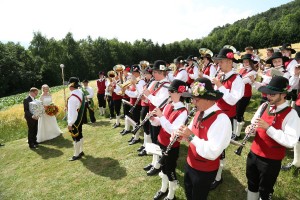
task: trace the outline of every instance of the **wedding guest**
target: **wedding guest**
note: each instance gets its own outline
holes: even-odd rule
[[[33,101],[38,94],[38,89],[34,87],[32,87],[29,92],[29,94],[23,101],[24,111],[25,115],[24,116],[26,120],[28,128],[28,140],[29,148],[34,149],[36,149],[38,145],[37,140],[38,119],[39,118],[35,116],[30,112],[29,107],[29,103]]]
[[[83,83],[83,87],[81,88],[86,98],[85,104],[85,108],[83,116],[83,123],[86,124],[88,122],[87,117],[87,110],[89,113],[90,121],[95,124],[96,120],[94,113],[94,103],[93,99],[94,93],[93,88],[88,85],[89,81],[87,80],[83,80],[82,83]]]
[[[52,139],[60,135],[62,132],[59,127],[55,116],[56,113],[45,113],[39,118],[38,123],[37,142],[41,142]],[[52,101],[52,97],[50,93],[50,89],[48,85],[46,84],[44,84],[41,89],[42,91],[41,98],[40,96],[40,101],[42,101],[44,106],[48,106],[53,103]]]

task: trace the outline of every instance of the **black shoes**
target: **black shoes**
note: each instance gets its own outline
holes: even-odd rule
[[[38,147],[38,146],[34,144],[35,145],[29,145],[29,148],[32,149],[37,149]]]
[[[215,180],[213,182],[210,187],[210,190],[213,190],[217,188],[219,184],[220,185],[223,181],[222,177],[219,181]]]
[[[155,195],[153,199],[154,200],[158,200],[162,198],[162,197],[167,195],[168,191],[168,190],[165,192],[163,192],[159,190]]]
[[[129,143],[133,141],[134,137],[133,136],[126,142],[130,142]]]
[[[129,131],[124,129],[119,133],[123,136],[129,133],[131,133],[130,129]]]
[[[113,126],[113,128],[115,128],[120,127],[120,123],[118,124],[115,123]]]
[[[143,146],[142,146],[136,150],[139,152],[140,152],[146,148]]]
[[[78,156],[74,156],[69,159],[69,161],[73,161],[78,160],[81,158],[78,154]]]
[[[131,145],[141,142],[140,141],[140,137],[139,139],[135,140],[137,139],[132,139],[132,141],[128,144]]]
[[[157,175],[160,171],[162,169],[158,168],[160,169],[157,169],[153,167],[148,171],[147,172],[147,176],[152,176]]]
[[[175,195],[173,199],[171,199],[167,197],[164,198],[164,200],[176,200],[176,199]]]
[[[85,155],[83,151],[80,153],[79,153],[78,157],[81,157]]]
[[[151,169],[153,167],[151,163],[149,164],[143,168],[146,172],[147,171]]]
[[[281,170],[286,171],[290,170],[293,166],[293,164],[292,163],[288,163],[288,164],[281,167]]]
[[[138,156],[143,156],[147,155],[146,149],[145,151],[144,149],[138,153]]]
[[[236,136],[238,135],[233,134],[231,138],[232,140],[237,141],[241,139],[241,136]]]

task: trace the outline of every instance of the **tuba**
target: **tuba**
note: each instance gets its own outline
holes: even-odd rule
[[[121,64],[118,64],[114,66],[113,69],[119,76],[120,78],[121,83],[123,84],[123,70],[125,70],[125,66]]]
[[[198,60],[199,70],[202,70],[205,66],[204,67],[204,62],[203,57],[207,54],[209,54],[211,57],[212,58],[214,54],[213,53],[210,49],[206,48],[201,48],[200,47],[199,52],[201,56],[202,57]]]
[[[145,70],[149,65],[150,67],[150,63],[148,61],[142,60],[144,61],[140,61],[139,65],[140,65],[141,70]]]

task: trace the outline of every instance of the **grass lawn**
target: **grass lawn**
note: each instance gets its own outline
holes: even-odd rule
[[[83,125],[85,158],[69,163],[68,158],[72,156],[73,148],[71,137],[67,132],[66,122],[61,120],[63,113],[58,116],[60,126],[64,133],[59,137],[41,144],[38,150],[30,150],[26,141],[26,125],[23,116],[22,105],[16,105],[4,111],[0,111],[0,139],[5,140],[5,146],[0,148],[0,200],[17,199],[75,199],[104,200],[115,199],[142,200],[153,199],[154,195],[161,185],[161,180],[159,176],[147,177],[145,172],[142,168],[153,160],[151,156],[139,157],[136,150],[139,144],[129,146],[127,142],[131,135],[122,136],[118,133],[123,128],[112,129],[113,121],[101,116],[96,112],[97,120],[95,124]],[[209,194],[209,199],[239,200],[246,199],[246,181],[245,172],[246,158],[250,145],[249,141],[239,157],[234,152],[238,147],[230,145],[226,152],[227,161],[223,175],[224,182],[214,191]],[[275,188],[274,199],[300,199],[300,181],[297,169],[293,169],[288,172],[280,172]],[[181,200],[185,199],[183,184],[184,168],[187,150],[187,146],[185,142],[181,146],[181,151],[177,169],[177,175],[181,186],[176,192],[177,199]],[[259,97],[257,93],[252,100],[245,117],[248,122],[258,104]],[[56,103],[63,106],[62,91],[53,94]],[[290,149],[283,163],[287,163],[293,159],[293,153]],[[95,82],[91,82],[94,87]]]

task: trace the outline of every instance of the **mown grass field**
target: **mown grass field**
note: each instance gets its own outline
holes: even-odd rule
[[[73,162],[67,161],[73,152],[72,140],[66,130],[66,122],[62,120],[64,114],[61,110],[57,117],[60,126],[64,133],[59,137],[41,144],[38,150],[29,150],[26,140],[27,129],[23,115],[23,107],[21,103],[0,111],[0,138],[5,142],[5,146],[0,148],[0,200],[18,199],[60,199],[119,200],[123,199],[134,200],[141,200],[153,199],[154,194],[161,187],[161,180],[159,176],[147,177],[143,167],[151,162],[152,156],[138,157],[136,150],[140,145],[128,145],[127,140],[132,136],[128,135],[122,137],[118,132],[123,128],[111,129],[114,121],[100,116],[96,111],[97,123],[84,125],[84,151],[86,155],[83,159]],[[249,150],[250,143],[246,144],[241,156],[234,155],[237,146],[230,145],[226,152],[227,161],[223,176],[224,182],[216,190],[211,192],[209,196],[210,200],[216,199],[227,200],[235,199],[239,200],[246,199],[246,184],[245,169],[246,157]],[[298,170],[294,169],[288,172],[281,172],[278,178],[273,199],[292,200],[300,199],[300,183]],[[185,199],[183,184],[184,167],[188,145],[182,143],[180,157],[178,161],[177,173],[180,184],[179,188],[176,192],[177,199],[181,200]],[[259,103],[259,94],[255,93],[245,116],[248,122]],[[53,93],[54,102],[63,108],[63,90]],[[288,150],[288,154],[283,163],[290,161],[293,157],[293,152]],[[90,84],[95,87],[95,81]]]

